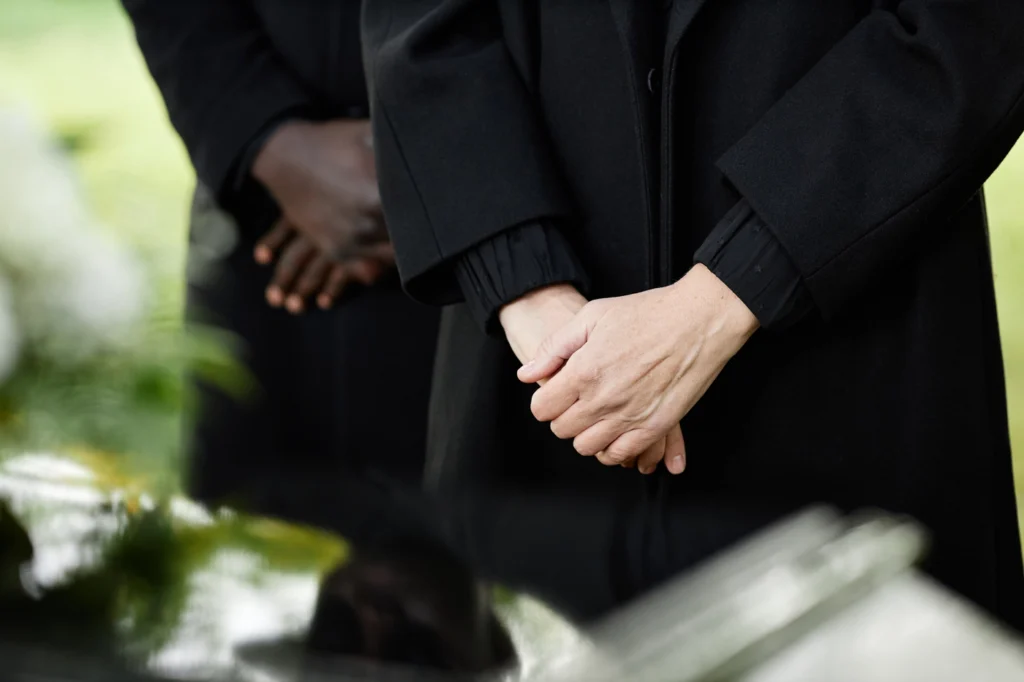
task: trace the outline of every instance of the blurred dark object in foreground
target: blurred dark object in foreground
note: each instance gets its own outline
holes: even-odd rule
[[[54,463],[29,456],[0,467],[0,642],[22,654],[4,660],[30,679],[114,679],[143,670],[175,679],[243,679],[231,650],[256,642],[260,634],[278,641],[278,651],[300,653],[305,678],[327,665],[331,679],[366,679],[358,671],[420,680],[423,674],[475,674],[511,664],[515,655],[511,640],[492,610],[491,592],[458,556],[435,538],[414,530],[418,524],[371,514],[365,520],[377,519],[374,530],[362,532],[355,517],[349,544],[338,553],[301,547],[302,542],[326,543],[300,529],[268,520],[243,518],[227,510],[213,514],[181,498],[159,504],[146,496],[69,482],[66,476],[48,476],[40,465]],[[368,501],[348,500],[355,506],[340,505],[342,513],[368,507]]]
[[[302,546],[287,526],[202,510],[182,500],[164,505],[94,495],[49,481],[42,517],[28,504],[28,478],[13,487],[0,468],[0,494],[18,490],[12,510],[0,509],[0,679],[39,682],[175,679],[257,682],[488,680],[506,682],[722,682],[960,682],[966,679],[1024,682],[1024,654],[1018,639],[913,569],[925,547],[924,534],[911,522],[882,515],[842,518],[827,511],[808,512],[771,527],[582,631],[560,624],[574,635],[561,640],[556,628],[537,627],[496,599],[474,563],[431,532],[430,505],[389,503],[384,488],[362,487],[371,499],[346,499],[349,548],[327,563],[294,561]],[[548,571],[576,575],[565,553],[543,553],[561,537],[571,547],[574,523],[558,524],[559,504],[503,497],[495,491],[487,505],[465,503],[458,515],[500,513],[509,521],[479,529],[504,529],[507,561],[543,563]],[[513,516],[533,525],[542,542],[516,535]],[[543,529],[524,509],[538,506],[552,521]],[[495,553],[491,581],[503,572]],[[571,520],[590,507],[565,509]],[[503,571],[529,578],[519,567]],[[58,572],[54,564],[73,558]]]
[[[342,655],[435,670],[462,673],[478,673],[513,664],[515,653],[509,636],[490,608],[491,599],[469,568],[444,547],[411,537],[376,546],[354,548],[349,560],[324,580],[310,627],[306,649],[315,654]]]

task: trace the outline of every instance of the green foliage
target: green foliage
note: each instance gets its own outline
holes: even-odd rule
[[[73,155],[82,153],[86,151],[97,142],[97,130],[95,126],[81,125],[76,126],[68,126],[56,131],[57,139],[59,146],[67,153]]]
[[[0,386],[0,452],[59,451],[75,447],[120,454],[126,458],[125,467],[131,474],[169,475],[180,466],[181,413],[189,403],[182,384],[187,372],[242,398],[253,388],[249,374],[232,358],[232,349],[222,336],[199,329],[184,333],[152,325],[137,343],[121,352],[105,354],[83,365],[64,365],[29,355],[9,381]]]

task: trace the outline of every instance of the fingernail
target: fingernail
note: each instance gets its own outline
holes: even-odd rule
[[[264,246],[257,246],[253,255],[258,264],[266,264],[270,262],[272,258],[272,254],[268,248]]]
[[[321,294],[323,295],[318,296],[317,301],[320,308],[326,310],[330,308],[332,302],[331,297],[325,294]]]
[[[267,289],[266,296],[268,303],[275,308],[281,306],[284,301],[284,294],[278,287],[271,287]]]
[[[296,295],[293,295],[288,297],[286,304],[287,309],[291,312],[295,314],[301,313],[303,309],[303,303],[302,298]]]
[[[525,374],[529,372],[534,368],[536,364],[536,360],[531,360],[520,368],[519,372]]]
[[[670,471],[674,474],[678,474],[682,473],[685,468],[685,458],[677,455],[672,459],[669,467]]]

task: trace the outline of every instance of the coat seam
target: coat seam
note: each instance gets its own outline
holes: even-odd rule
[[[650,176],[649,161],[646,148],[647,141],[644,133],[643,118],[640,102],[639,88],[635,71],[629,60],[631,52],[621,27],[616,21],[616,26],[620,36],[620,46],[626,53],[625,69],[629,83],[632,113],[634,117],[634,141],[639,154],[643,187],[644,207],[648,225],[648,236],[646,251],[648,288],[657,286],[659,265],[656,261],[655,243],[660,241],[661,226],[656,224],[652,208],[652,184]]]

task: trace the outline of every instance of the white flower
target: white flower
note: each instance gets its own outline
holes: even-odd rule
[[[77,258],[64,275],[63,284],[52,301],[58,316],[53,319],[57,323],[51,331],[55,341],[70,345],[69,352],[73,355],[81,356],[124,345],[130,338],[144,314],[146,297],[146,282],[144,270],[127,249],[105,235],[95,234],[80,244]]]
[[[106,234],[91,219],[71,164],[33,119],[20,111],[0,110],[0,274],[6,273],[13,285],[12,299],[24,340],[34,351],[60,361],[82,361],[96,352],[117,347],[130,336],[145,311],[145,273],[134,255]]]
[[[16,272],[25,277],[41,276],[59,270],[75,258],[75,236],[93,227],[70,162],[52,142],[42,129],[25,112],[0,109],[0,262],[6,270]]]

